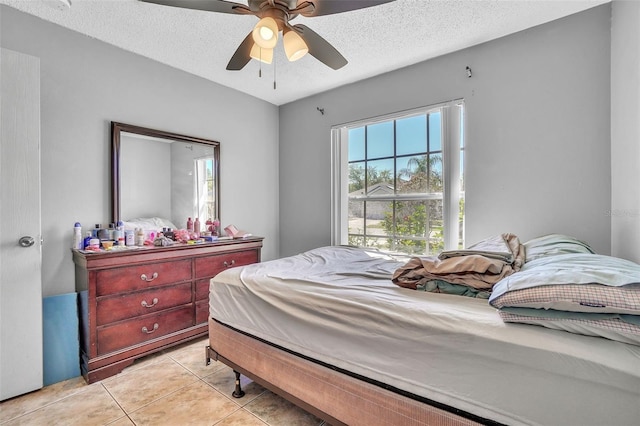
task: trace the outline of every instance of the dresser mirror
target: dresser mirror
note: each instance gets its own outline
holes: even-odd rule
[[[187,218],[199,217],[203,224],[208,219],[220,219],[220,207],[219,190],[220,186],[219,157],[220,144],[216,141],[116,122],[111,122],[112,144],[112,215],[114,224],[120,221],[127,222],[151,219],[163,224],[173,224],[178,229],[186,227]]]

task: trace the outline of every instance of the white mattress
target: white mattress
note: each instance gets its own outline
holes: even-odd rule
[[[640,346],[521,324],[505,324],[486,300],[405,289],[395,285],[389,280],[394,270],[407,260],[373,251],[344,247],[324,247],[291,257],[227,270],[212,279],[210,289],[210,314],[218,321],[301,354],[400,389],[505,424],[586,425],[633,425],[640,419]]]

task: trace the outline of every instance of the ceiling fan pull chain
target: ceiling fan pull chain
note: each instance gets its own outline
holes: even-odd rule
[[[274,65],[274,80],[273,87],[275,91],[276,89],[276,68],[277,58],[274,57],[273,63]]]

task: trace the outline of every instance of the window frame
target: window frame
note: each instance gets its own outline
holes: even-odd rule
[[[441,144],[443,189],[441,197],[433,193],[401,194],[397,193],[382,195],[363,195],[350,198],[371,201],[425,201],[431,199],[442,199],[443,207],[443,238],[445,250],[459,248],[461,238],[464,245],[464,223],[459,221],[460,201],[464,196],[460,183],[465,171],[461,169],[461,152],[465,151],[464,129],[465,111],[463,98],[442,103],[333,126],[331,132],[331,245],[348,244],[349,238],[348,222],[349,218],[349,174],[348,133],[350,129],[426,114],[428,119],[430,113],[441,111]],[[394,152],[393,159],[404,157]],[[425,244],[428,250],[429,244]]]

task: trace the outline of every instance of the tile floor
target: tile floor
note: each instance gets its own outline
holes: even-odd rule
[[[110,425],[114,426],[153,425],[261,426],[270,425],[304,426],[309,425],[324,426],[323,421],[279,397],[243,376],[243,389],[247,394],[241,399],[232,398],[235,377],[231,369],[221,363],[212,362],[209,366],[205,366],[205,347],[208,341],[204,338],[138,360],[119,374],[88,386],[81,377],[54,384],[37,391],[0,403],[0,425],[84,425]]]

